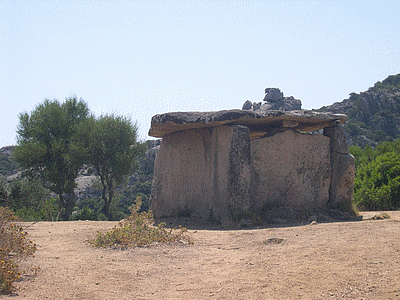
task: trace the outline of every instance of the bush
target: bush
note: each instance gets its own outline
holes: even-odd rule
[[[20,278],[22,272],[19,266],[19,262],[23,259],[34,254],[36,250],[36,246],[33,242],[26,239],[27,233],[22,230],[24,229],[13,222],[17,219],[13,213],[8,209],[0,206],[0,237],[1,235],[0,244],[0,293],[6,294],[12,292],[15,288],[12,284]]]
[[[87,206],[84,206],[81,210],[77,211],[77,213],[71,217],[71,220],[98,220],[98,214],[92,209]]]
[[[350,150],[356,159],[356,169],[357,169],[354,186],[354,202],[359,210],[395,210],[400,209],[400,139],[393,142],[384,142],[378,145],[376,149],[368,147],[362,149],[359,147],[351,147]]]
[[[97,233],[95,238],[91,243],[97,247],[117,246],[124,247],[131,247],[144,246],[156,243],[171,243],[178,242],[191,244],[192,242],[189,237],[185,236],[187,229],[180,226],[176,230],[164,228],[165,223],[161,223],[157,226],[153,226],[154,220],[153,215],[151,211],[147,212],[139,212],[142,204],[140,196],[135,200],[135,204],[131,208],[131,214],[128,218],[121,221],[118,226],[116,226],[110,231],[104,233],[100,232]]]

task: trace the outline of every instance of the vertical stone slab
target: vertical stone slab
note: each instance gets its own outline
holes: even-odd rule
[[[271,136],[251,141],[251,164],[253,171],[252,186],[254,202],[254,208],[259,209],[265,206],[289,206],[296,209],[303,210],[314,210],[324,208],[329,200],[329,190],[331,179],[330,146],[330,139],[322,135],[311,135],[301,134],[292,130],[287,130]]]
[[[332,151],[331,161],[332,159],[332,180],[330,190],[330,198],[328,204],[330,208],[340,209],[339,210],[351,212],[352,210],[352,201],[354,188],[355,166],[355,161],[354,157],[350,154],[340,154]]]
[[[324,135],[330,138],[331,152],[332,178],[330,190],[329,203],[328,202],[329,207],[347,211],[351,211],[352,201],[354,188],[355,166],[355,159],[349,152],[346,135],[344,130],[341,126],[325,127],[324,130]]]
[[[249,210],[250,206],[251,157],[250,144],[250,135],[248,127],[238,125],[232,127],[232,136],[229,157],[229,162],[228,185],[229,195],[227,203],[226,202],[228,215],[233,216],[238,213]]]
[[[150,206],[154,213],[155,217],[160,217],[173,216],[183,211],[205,214],[204,207],[210,206],[213,196],[213,191],[211,167],[213,156],[212,141],[211,139],[212,133],[210,129],[184,131],[166,135],[163,139],[155,160],[154,175],[150,200]]]
[[[331,151],[336,153],[343,154],[349,154],[349,152],[347,140],[345,132],[342,126],[334,126],[332,127],[325,127],[322,134],[330,138],[330,147]]]
[[[228,180],[229,170],[229,155],[231,148],[231,143],[233,130],[231,126],[219,126],[211,129],[212,133],[211,137],[212,161],[210,166],[211,168],[212,189],[211,204],[205,208],[205,212],[201,216],[207,218],[211,216],[215,219],[220,220],[226,213],[226,206],[229,196]]]
[[[166,135],[163,140],[155,162],[153,183],[150,201],[150,206],[154,213],[155,217],[172,216],[181,211],[187,211],[205,218],[211,215],[217,219],[225,219],[230,213],[248,208],[249,198],[250,174],[250,141],[248,128],[243,126],[219,126],[221,127],[189,130]]]

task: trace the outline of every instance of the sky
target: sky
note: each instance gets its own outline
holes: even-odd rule
[[[95,115],[112,113],[129,117],[139,125],[139,133],[142,140],[152,138],[147,135],[153,115],[176,111],[212,111],[226,109],[240,109],[245,101],[262,102],[265,87],[278,87],[286,95],[301,99],[303,109],[317,108],[347,99],[352,92],[360,93],[391,75],[400,74],[400,1],[200,1],[0,1],[0,146],[15,145],[20,112],[30,112],[45,99],[57,99],[61,102],[73,95],[84,100]]]

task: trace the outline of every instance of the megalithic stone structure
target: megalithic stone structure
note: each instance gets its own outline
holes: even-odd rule
[[[240,213],[262,209],[266,207],[292,207],[293,209],[314,212],[329,209],[343,209],[351,206],[355,170],[354,159],[349,153],[345,135],[340,125],[347,120],[347,116],[340,114],[321,113],[305,110],[284,111],[272,110],[225,110],[213,112],[178,112],[155,115],[152,119],[149,135],[163,139],[155,161],[153,185],[150,200],[150,206],[156,218],[172,216],[181,213],[195,214],[205,219],[211,216],[221,220],[228,219]],[[324,129],[324,134],[310,134],[312,131]]]

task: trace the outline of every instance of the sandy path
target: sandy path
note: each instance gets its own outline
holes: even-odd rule
[[[235,299],[400,299],[400,212],[393,212],[391,220],[331,223],[275,228],[244,230],[189,230],[195,245],[186,246],[168,245],[127,250],[97,249],[88,244],[87,240],[95,235],[95,231],[111,229],[115,222],[91,222],[87,221],[65,222],[39,222],[28,228],[28,236],[39,245],[33,263],[41,268],[34,278],[26,277],[18,283],[19,290],[12,296],[0,296],[6,299]]]

